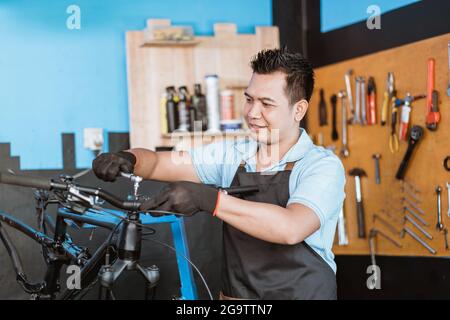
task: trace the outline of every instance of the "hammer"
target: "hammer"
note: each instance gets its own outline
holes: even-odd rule
[[[349,171],[349,175],[354,177],[355,179],[355,187],[356,203],[357,211],[358,233],[358,237],[360,238],[364,238],[366,237],[365,232],[365,223],[364,210],[362,198],[361,187],[361,183],[360,178],[368,175],[366,173],[363,169],[359,168],[354,168]]]

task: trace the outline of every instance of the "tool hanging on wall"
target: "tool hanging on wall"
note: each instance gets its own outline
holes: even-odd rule
[[[387,116],[388,118],[388,108],[394,96],[394,75],[391,71],[390,73],[389,71],[387,79],[386,90],[384,93],[384,98],[381,113],[381,124],[382,126],[386,125],[387,121],[388,121]]]
[[[419,126],[413,126],[410,133],[410,138],[408,143],[408,147],[404,157],[396,174],[396,179],[401,180],[404,178],[409,162],[410,159],[412,155],[413,151],[422,137],[424,132],[423,128]]]
[[[351,77],[353,73],[353,69],[349,69],[345,75],[344,77],[346,86],[347,95],[348,101],[348,105],[351,116],[350,117],[348,120],[349,123],[352,123],[354,115],[354,109],[351,85]]]
[[[399,106],[401,111],[400,119],[399,134],[399,139],[402,141],[406,141],[407,139],[410,120],[410,114],[412,107],[412,102],[426,97],[425,95],[411,96],[408,92],[405,98],[406,99],[397,99],[396,102],[397,106]]]
[[[405,209],[403,210],[408,212],[418,220],[419,220],[420,223],[425,226],[429,226],[429,224],[416,213],[409,207],[405,205],[403,208]]]
[[[445,250],[448,250],[449,249],[448,234],[448,230],[446,227],[444,230],[444,236],[445,246]]]
[[[449,77],[448,81],[447,92],[447,96],[449,96],[450,98],[450,41],[448,44],[448,77]]]
[[[372,228],[369,233],[369,246],[372,266],[376,266],[376,239],[378,235],[382,236],[383,237],[399,248],[403,248],[401,244],[378,229]],[[375,279],[373,279],[375,283],[376,281],[377,283],[379,275],[375,272],[373,275]]]
[[[404,227],[401,236],[403,238],[406,232],[408,234],[418,242],[424,247],[431,253],[434,255],[435,253],[436,255],[436,250],[429,245],[417,235],[417,234],[407,227]]]
[[[367,113],[366,120],[367,118],[367,124],[370,125],[375,125],[376,123],[376,116],[377,112],[376,103],[376,86],[375,81],[373,77],[369,77],[368,81],[367,92],[368,95],[367,100],[368,104]]]
[[[366,172],[360,168],[354,168],[349,171],[349,175],[354,177],[355,181],[355,194],[357,214],[358,232],[358,238],[366,238],[365,227],[365,218],[363,201],[362,197],[361,184],[361,177],[367,176]]]
[[[443,164],[443,165],[446,170],[446,171],[450,171],[450,156],[448,156],[444,159]]]
[[[345,92],[343,90],[339,91],[338,96],[341,100],[342,121],[342,145],[341,149],[340,154],[343,157],[348,157],[349,155],[348,143],[347,136],[347,119],[346,100],[346,96]]]
[[[400,235],[401,231],[396,229],[395,227],[384,219],[379,216],[380,215],[374,214],[373,215],[373,223],[375,223],[377,221],[384,225],[386,227],[395,235]]]
[[[396,90],[394,89],[391,100],[390,99],[391,111],[391,130],[389,140],[389,146],[391,153],[396,153],[399,149],[399,143],[396,126],[397,125],[397,121],[398,107],[396,103],[397,98],[396,95]]]
[[[381,155],[379,154],[373,154],[372,157],[374,159],[375,163],[375,168],[376,184],[380,184],[381,183],[380,170],[380,163]]]
[[[444,230],[444,226],[442,220],[441,201],[441,194],[442,188],[439,186],[437,186],[435,192],[436,190],[437,206],[437,221],[436,228],[438,231],[442,231]]]
[[[332,107],[332,126],[331,137],[333,141],[335,141],[339,139],[339,137],[337,129],[337,122],[336,124],[337,119],[336,114],[337,110],[337,96],[334,94],[333,94],[330,99],[330,100]]]
[[[366,106],[365,85],[365,81],[364,77],[355,77],[356,90],[355,97],[355,113],[352,122],[352,124],[356,124],[365,125],[366,123],[366,111],[365,113]]]
[[[412,217],[407,214],[406,214],[404,218],[405,225],[407,223],[405,222],[410,222],[412,224],[424,235],[429,239],[432,240],[433,238],[431,234],[429,233],[416,222]]]
[[[448,209],[447,214],[450,219],[450,183],[448,182],[446,182],[447,194],[448,205]]]
[[[327,125],[327,111],[326,104],[324,96],[324,90],[322,89],[320,89],[319,111],[319,125],[322,126]]]
[[[338,242],[339,246],[344,246],[348,245],[348,238],[346,228],[346,222],[344,210],[344,206],[343,206],[340,211],[338,218]]]
[[[440,120],[440,115],[438,105],[438,91],[434,90],[435,86],[435,61],[432,57],[428,60],[427,85],[427,99],[426,106],[427,110],[426,121],[426,126],[429,130],[434,131],[437,129],[437,125]]]

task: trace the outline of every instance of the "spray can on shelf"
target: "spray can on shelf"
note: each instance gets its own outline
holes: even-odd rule
[[[224,121],[234,120],[235,116],[234,93],[230,90],[225,90],[220,92],[220,118],[223,122]]]
[[[201,128],[195,128],[194,131],[201,131],[199,130],[206,131],[207,129],[207,110],[206,97],[202,94],[201,89],[201,85],[199,84],[195,84],[194,87],[194,94],[191,99],[191,109],[192,107],[195,111],[196,115],[194,120],[201,122]]]
[[[177,103],[175,99],[175,90],[173,86],[166,88],[166,109],[167,127],[167,131],[168,133],[172,133],[174,131],[178,128],[178,120]]]
[[[189,124],[188,103],[188,95],[187,88],[184,86],[180,86],[178,92],[179,96],[179,100],[177,106],[178,111],[179,123],[177,130],[178,131],[189,131]]]
[[[206,87],[207,113],[208,117],[208,132],[220,132],[220,127],[219,104],[219,80],[217,75],[208,75],[205,77]]]

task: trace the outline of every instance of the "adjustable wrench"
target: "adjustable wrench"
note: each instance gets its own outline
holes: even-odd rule
[[[347,157],[349,156],[349,152],[347,144],[347,119],[346,100],[346,96],[345,92],[341,90],[340,92],[339,90],[338,96],[341,100],[342,116],[342,145],[340,153],[342,157]]]

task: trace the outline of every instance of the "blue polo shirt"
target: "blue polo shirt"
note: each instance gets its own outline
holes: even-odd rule
[[[262,171],[264,174],[284,170],[286,163],[297,161],[291,172],[289,183],[289,189],[290,197],[287,204],[299,203],[308,207],[313,210],[320,220],[320,229],[305,239],[306,243],[320,255],[336,273],[336,266],[332,249],[336,228],[339,213],[342,207],[345,196],[344,190],[345,182],[345,170],[339,158],[332,152],[319,146],[315,146],[305,130],[301,129],[302,133],[297,141],[277,164]],[[226,139],[190,150],[190,154],[199,179],[203,184],[212,184],[218,187],[229,187],[242,159],[246,162],[246,172],[256,172],[256,154],[258,142],[252,139],[239,138],[234,140]]]

